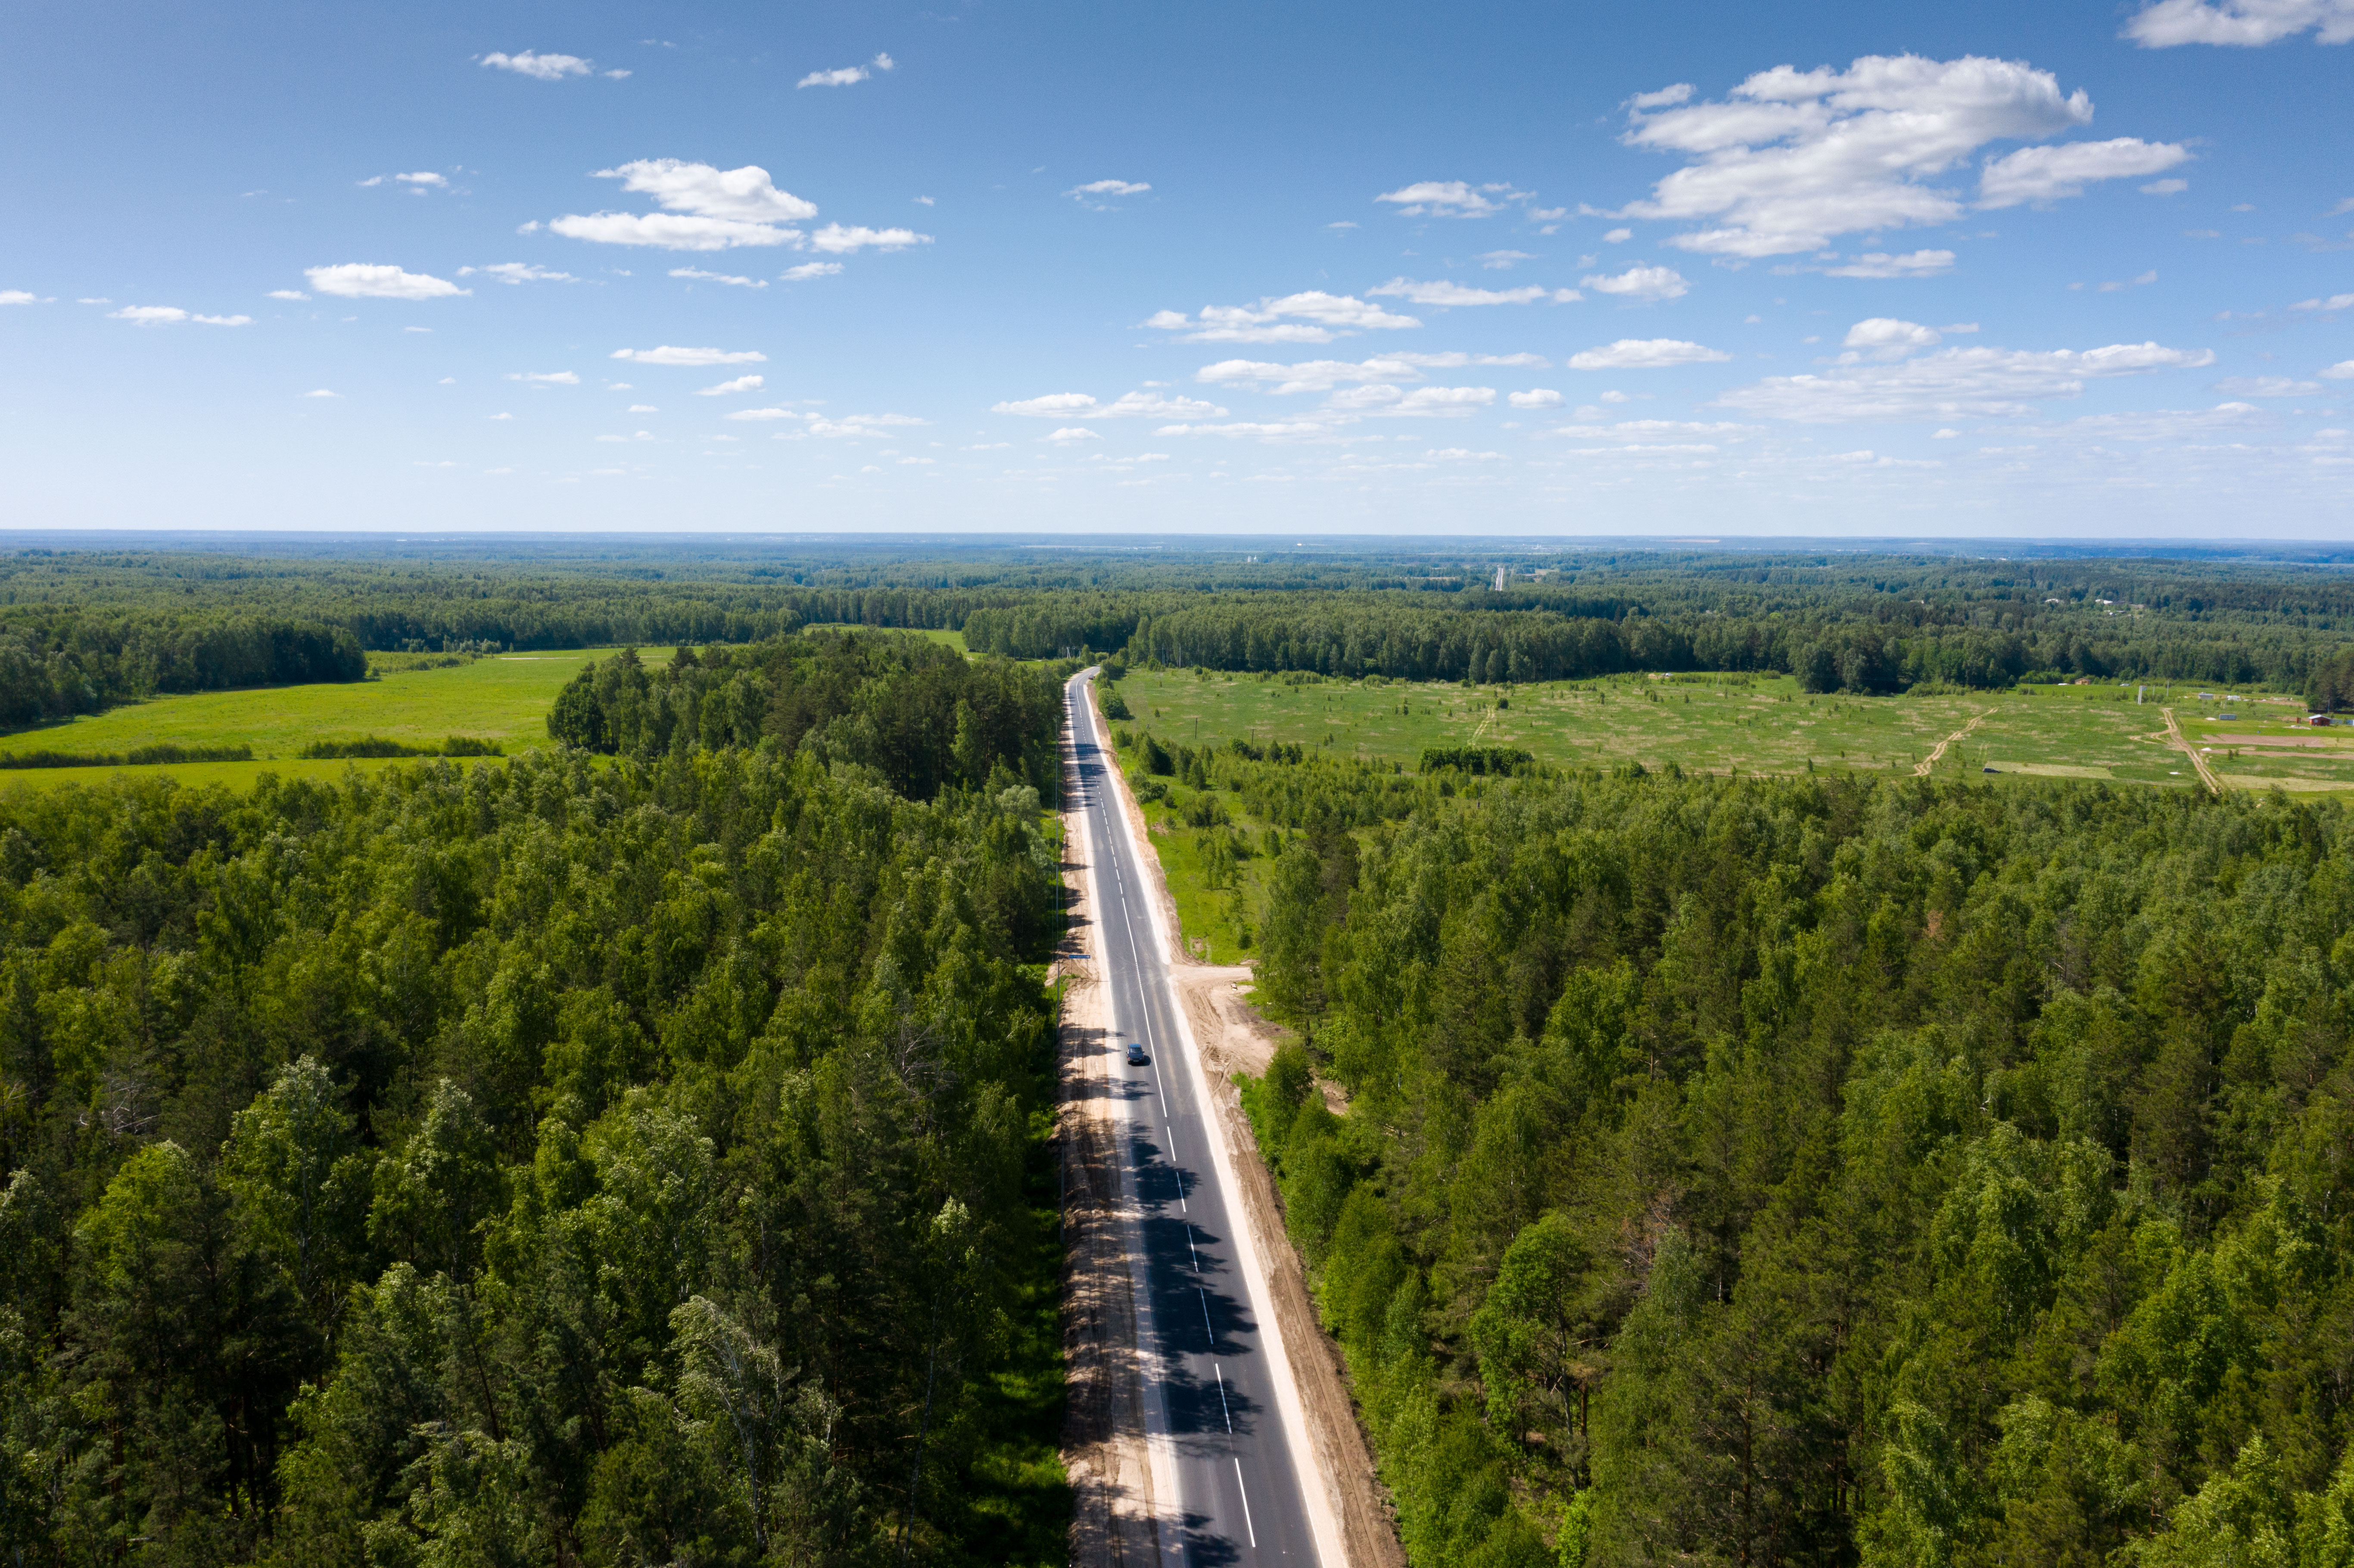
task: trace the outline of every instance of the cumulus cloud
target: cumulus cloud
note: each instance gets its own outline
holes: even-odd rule
[[[471,294],[471,291],[441,278],[405,270],[397,265],[349,263],[306,269],[306,275],[314,292],[340,297],[419,301]]]
[[[1071,444],[1101,440],[1099,434],[1083,427],[1072,427],[1056,429],[1041,440],[1058,444]]]
[[[1935,347],[1943,339],[1938,330],[1920,324],[1891,318],[1871,318],[1853,324],[1843,341],[1843,348],[1877,357],[1897,358],[1914,351]]]
[[[526,263],[510,262],[474,267],[463,267],[459,270],[460,278],[480,274],[501,283],[514,286],[535,281],[580,281],[578,278],[568,273]]]
[[[796,88],[848,86],[869,79],[875,72],[893,70],[896,62],[886,53],[878,53],[868,64],[825,70],[811,71],[797,81]]]
[[[765,362],[766,354],[757,351],[726,351],[710,347],[681,347],[664,345],[646,350],[625,348],[613,351],[610,358],[655,366],[692,367],[704,367],[729,364]]]
[[[2354,291],[2300,302],[2290,307],[2292,310],[2306,312],[2332,312],[2354,309]]]
[[[758,374],[750,374],[723,382],[708,387],[698,389],[695,395],[710,397],[726,396],[759,389],[764,387],[764,377]]]
[[[518,54],[491,53],[479,58],[482,67],[500,69],[542,80],[557,80],[569,77],[588,75],[593,64],[588,59],[565,54],[537,52],[526,50]]]
[[[789,268],[781,276],[782,281],[799,281],[836,275],[843,270],[843,263],[828,261],[811,261]]]
[[[550,373],[509,373],[506,377],[510,380],[539,385],[578,386],[581,380],[577,373],[567,370]]]
[[[1638,147],[1684,155],[1688,164],[1657,183],[1650,198],[1629,205],[1626,216],[1702,225],[1670,240],[1681,249],[1727,257],[1755,258],[1822,250],[1839,234],[1947,223],[1963,215],[1967,204],[1953,190],[1933,184],[1991,141],[2041,141],[2091,122],[2094,108],[2084,90],[2063,95],[2054,76],[2020,63],[1970,57],[1943,62],[1910,56],[1859,58],[1846,69],[1777,67],[1745,79],[1724,101],[1632,105],[1626,141]],[[2071,194],[2090,180],[2155,172],[2189,155],[2181,149],[2125,139],[2084,153],[2069,148],[2022,149],[2060,158],[1994,160],[1987,195],[1999,205]]]
[[[23,305],[38,302],[38,297],[28,291],[18,290],[0,290],[0,306],[14,305]]]
[[[745,276],[718,273],[690,267],[671,269],[668,276],[685,280],[708,281],[726,285],[753,289],[766,289],[768,281]]]
[[[1417,305],[1438,307],[1513,304],[1525,304],[1549,299],[1561,302],[1574,302],[1579,297],[1575,290],[1563,290],[1556,291],[1534,285],[1504,291],[1480,290],[1445,281],[1417,281],[1399,277],[1367,291],[1369,296],[1399,297]]]
[[[1394,205],[1403,217],[1484,217],[1504,210],[1505,203],[1530,194],[1514,190],[1508,184],[1491,183],[1475,186],[1464,181],[1427,182],[1411,184],[1394,191],[1377,195],[1375,200]]]
[[[816,217],[817,206],[775,185],[768,171],[755,164],[723,171],[711,164],[672,159],[638,160],[597,172],[596,177],[619,180],[625,191],[652,197],[662,212],[652,214],[612,212],[559,217],[547,226],[561,236],[596,242],[694,250],[801,244],[805,237],[789,225]]]
[[[1220,361],[1196,371],[1196,380],[1207,384],[1250,386],[1279,395],[1328,391],[1344,383],[1417,381],[1426,368],[1458,368],[1472,365],[1537,369],[1547,365],[1543,356],[1526,353],[1505,355],[1478,355],[1458,352],[1386,354],[1358,362],[1319,360],[1288,364],[1235,359]]]
[[[176,324],[187,321],[190,313],[177,307],[146,306],[126,306],[108,313],[111,319],[123,320],[142,326]]]
[[[2213,352],[2170,349],[2152,342],[2078,351],[2026,351],[1992,348],[1948,348],[1898,363],[1853,366],[1827,375],[1774,377],[1726,393],[1720,406],[1758,415],[1808,423],[1877,420],[1946,420],[1967,416],[2015,418],[2031,414],[2041,401],[2077,396],[2085,381],[2212,365]]]
[[[1338,336],[1365,330],[1394,330],[1421,326],[1419,319],[1390,313],[1352,296],[1335,296],[1322,291],[1310,291],[1277,298],[1263,298],[1254,305],[1233,307],[1204,306],[1194,319],[1179,311],[1162,310],[1143,323],[1157,330],[1182,333],[1185,342],[1289,343],[1323,344]]]
[[[1592,275],[1581,278],[1581,286],[1604,294],[1620,297],[1641,303],[1678,298],[1690,291],[1687,281],[1671,267],[1656,266],[1637,266],[1616,275]]]
[[[1051,394],[1026,399],[1001,402],[992,406],[991,412],[1027,417],[1064,418],[1095,418],[1140,417],[1172,418],[1216,418],[1225,416],[1228,410],[1205,401],[1142,391],[1129,392],[1107,406],[1087,393]]]
[[[199,313],[192,316],[190,320],[202,324],[236,327],[251,324],[253,318],[245,314],[214,315]]]
[[[812,416],[807,428],[807,434],[819,437],[858,438],[884,434],[896,429],[925,426],[928,422],[919,418],[894,413],[885,413],[875,415],[850,415],[839,420]]]
[[[2322,378],[2334,380],[2354,379],[2354,358],[2330,366],[2318,373]]]
[[[2135,177],[2159,173],[2187,160],[2190,154],[2179,145],[2148,143],[2134,138],[2117,138],[2101,142],[2025,148],[1987,162],[1980,175],[1979,207],[1999,208],[2029,202],[2044,202],[2080,195],[2086,185],[2103,180]]]
[[[1563,394],[1556,390],[1539,388],[1514,392],[1509,394],[1508,400],[1512,408],[1537,409],[1559,407],[1564,401]]]
[[[1568,360],[1569,367],[1580,369],[1660,368],[1731,360],[1732,355],[1692,342],[1660,338],[1646,340],[1624,339],[1576,354]]]
[[[450,182],[443,175],[434,172],[414,172],[410,173],[398,173],[393,177],[396,182],[419,188],[446,188]]]
[[[1142,195],[1153,189],[1149,183],[1133,182],[1107,178],[1075,186],[1062,194],[1097,210],[1108,210],[1106,198]]]
[[[2162,0],[2130,17],[2122,35],[2147,48],[2167,48],[2192,44],[2259,48],[2312,29],[2323,44],[2340,44],[2354,40],[2354,0],[2224,0],[2220,5],[2198,0]]]
[[[1871,252],[1853,258],[1844,265],[1824,269],[1825,275],[1865,279],[1919,278],[1935,276],[1952,269],[1956,254],[1949,249],[1923,249],[1903,254]]]
[[[1371,414],[1382,417],[1461,417],[1492,405],[1497,395],[1493,388],[1426,387],[1406,391],[1388,384],[1373,384],[1334,392],[1325,407],[1347,414]]]
[[[837,223],[831,223],[809,237],[809,247],[828,254],[848,254],[870,247],[888,251],[901,249],[914,245],[933,243],[932,238],[904,228],[875,228],[864,227],[845,227]]]

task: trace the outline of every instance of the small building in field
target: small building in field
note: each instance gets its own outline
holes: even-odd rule
[[[2328,714],[2317,713],[2308,715],[2305,722],[2312,726],[2318,727],[2329,726],[2333,721]]]

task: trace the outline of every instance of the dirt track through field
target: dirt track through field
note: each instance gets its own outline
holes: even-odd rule
[[[1961,728],[1939,742],[1925,760],[1916,765],[1914,769],[1914,776],[1927,778],[1950,746],[1963,739],[1994,712],[1989,708],[1982,711]]]
[[[2184,754],[2192,761],[2199,776],[2211,791],[2219,797],[2224,792],[2223,787],[2200,753],[2189,742],[2180,730],[2173,708],[2168,705],[2161,710],[2165,720],[2169,746]]]
[[[1066,881],[1074,890],[1072,935],[1055,971],[1066,977],[1062,1119],[1066,1179],[1066,1341],[1069,1398],[1064,1456],[1076,1494],[1071,1560],[1076,1568],[1157,1563],[1134,1305],[1124,1256],[1110,1098],[1092,1083],[1109,1072],[1102,989],[1086,955],[1093,941],[1092,916],[1086,906],[1077,814],[1066,812]],[[1299,1258],[1283,1228],[1279,1200],[1231,1082],[1234,1072],[1263,1072],[1274,1048],[1274,1031],[1249,1008],[1241,990],[1253,977],[1247,966],[1218,967],[1199,962],[1180,938],[1170,971],[1193,1036],[1254,1238],[1305,1415],[1320,1484],[1340,1523],[1344,1563],[1325,1568],[1405,1568],[1405,1557],[1334,1346],[1318,1320]],[[1157,852],[1143,860],[1171,932],[1182,931]],[[1140,844],[1153,842],[1140,806],[1116,766],[1107,768]]]

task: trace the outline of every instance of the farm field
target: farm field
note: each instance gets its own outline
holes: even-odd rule
[[[308,742],[373,736],[423,747],[459,735],[495,741],[511,753],[547,745],[545,719],[557,694],[586,662],[618,651],[606,649],[492,655],[454,666],[432,667],[436,656],[375,653],[369,659],[382,678],[367,682],[266,688],[161,697],[91,715],[0,736],[0,755],[45,751],[118,755],[150,745],[250,746],[254,761],[168,763],[141,768],[31,768],[0,770],[0,789],[13,783],[41,789],[121,772],[169,776],[189,784],[248,785],[264,770],[284,777],[338,779],[348,767],[372,771],[398,759],[303,760],[298,755]],[[672,651],[650,648],[640,654],[651,665],[667,664]]]
[[[2196,768],[2168,743],[2165,691],[2099,686],[2026,687],[2002,692],[1872,697],[1805,694],[1792,677],[1623,675],[1585,682],[1469,688],[1446,683],[1354,683],[1165,671],[1133,671],[1119,684],[1140,728],[1182,744],[1285,740],[1414,766],[1426,747],[1516,747],[1553,766],[1673,765],[1686,771],[1790,773],[1814,768],[1910,773],[1952,736],[1936,767],[1988,779],[2067,778],[2198,789]],[[2306,791],[2354,788],[2354,731],[2304,729],[2301,701],[2247,694],[2231,704],[2177,690],[2170,701],[2185,739],[2201,747],[2226,787]]]

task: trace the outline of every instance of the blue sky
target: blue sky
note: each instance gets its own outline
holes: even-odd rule
[[[0,239],[0,401],[13,526],[391,529],[1269,531],[2282,537],[2344,535],[2354,488],[2354,0],[2176,0],[2117,6],[1043,5],[932,5],[16,6],[0,32],[0,121],[16,220]]]

